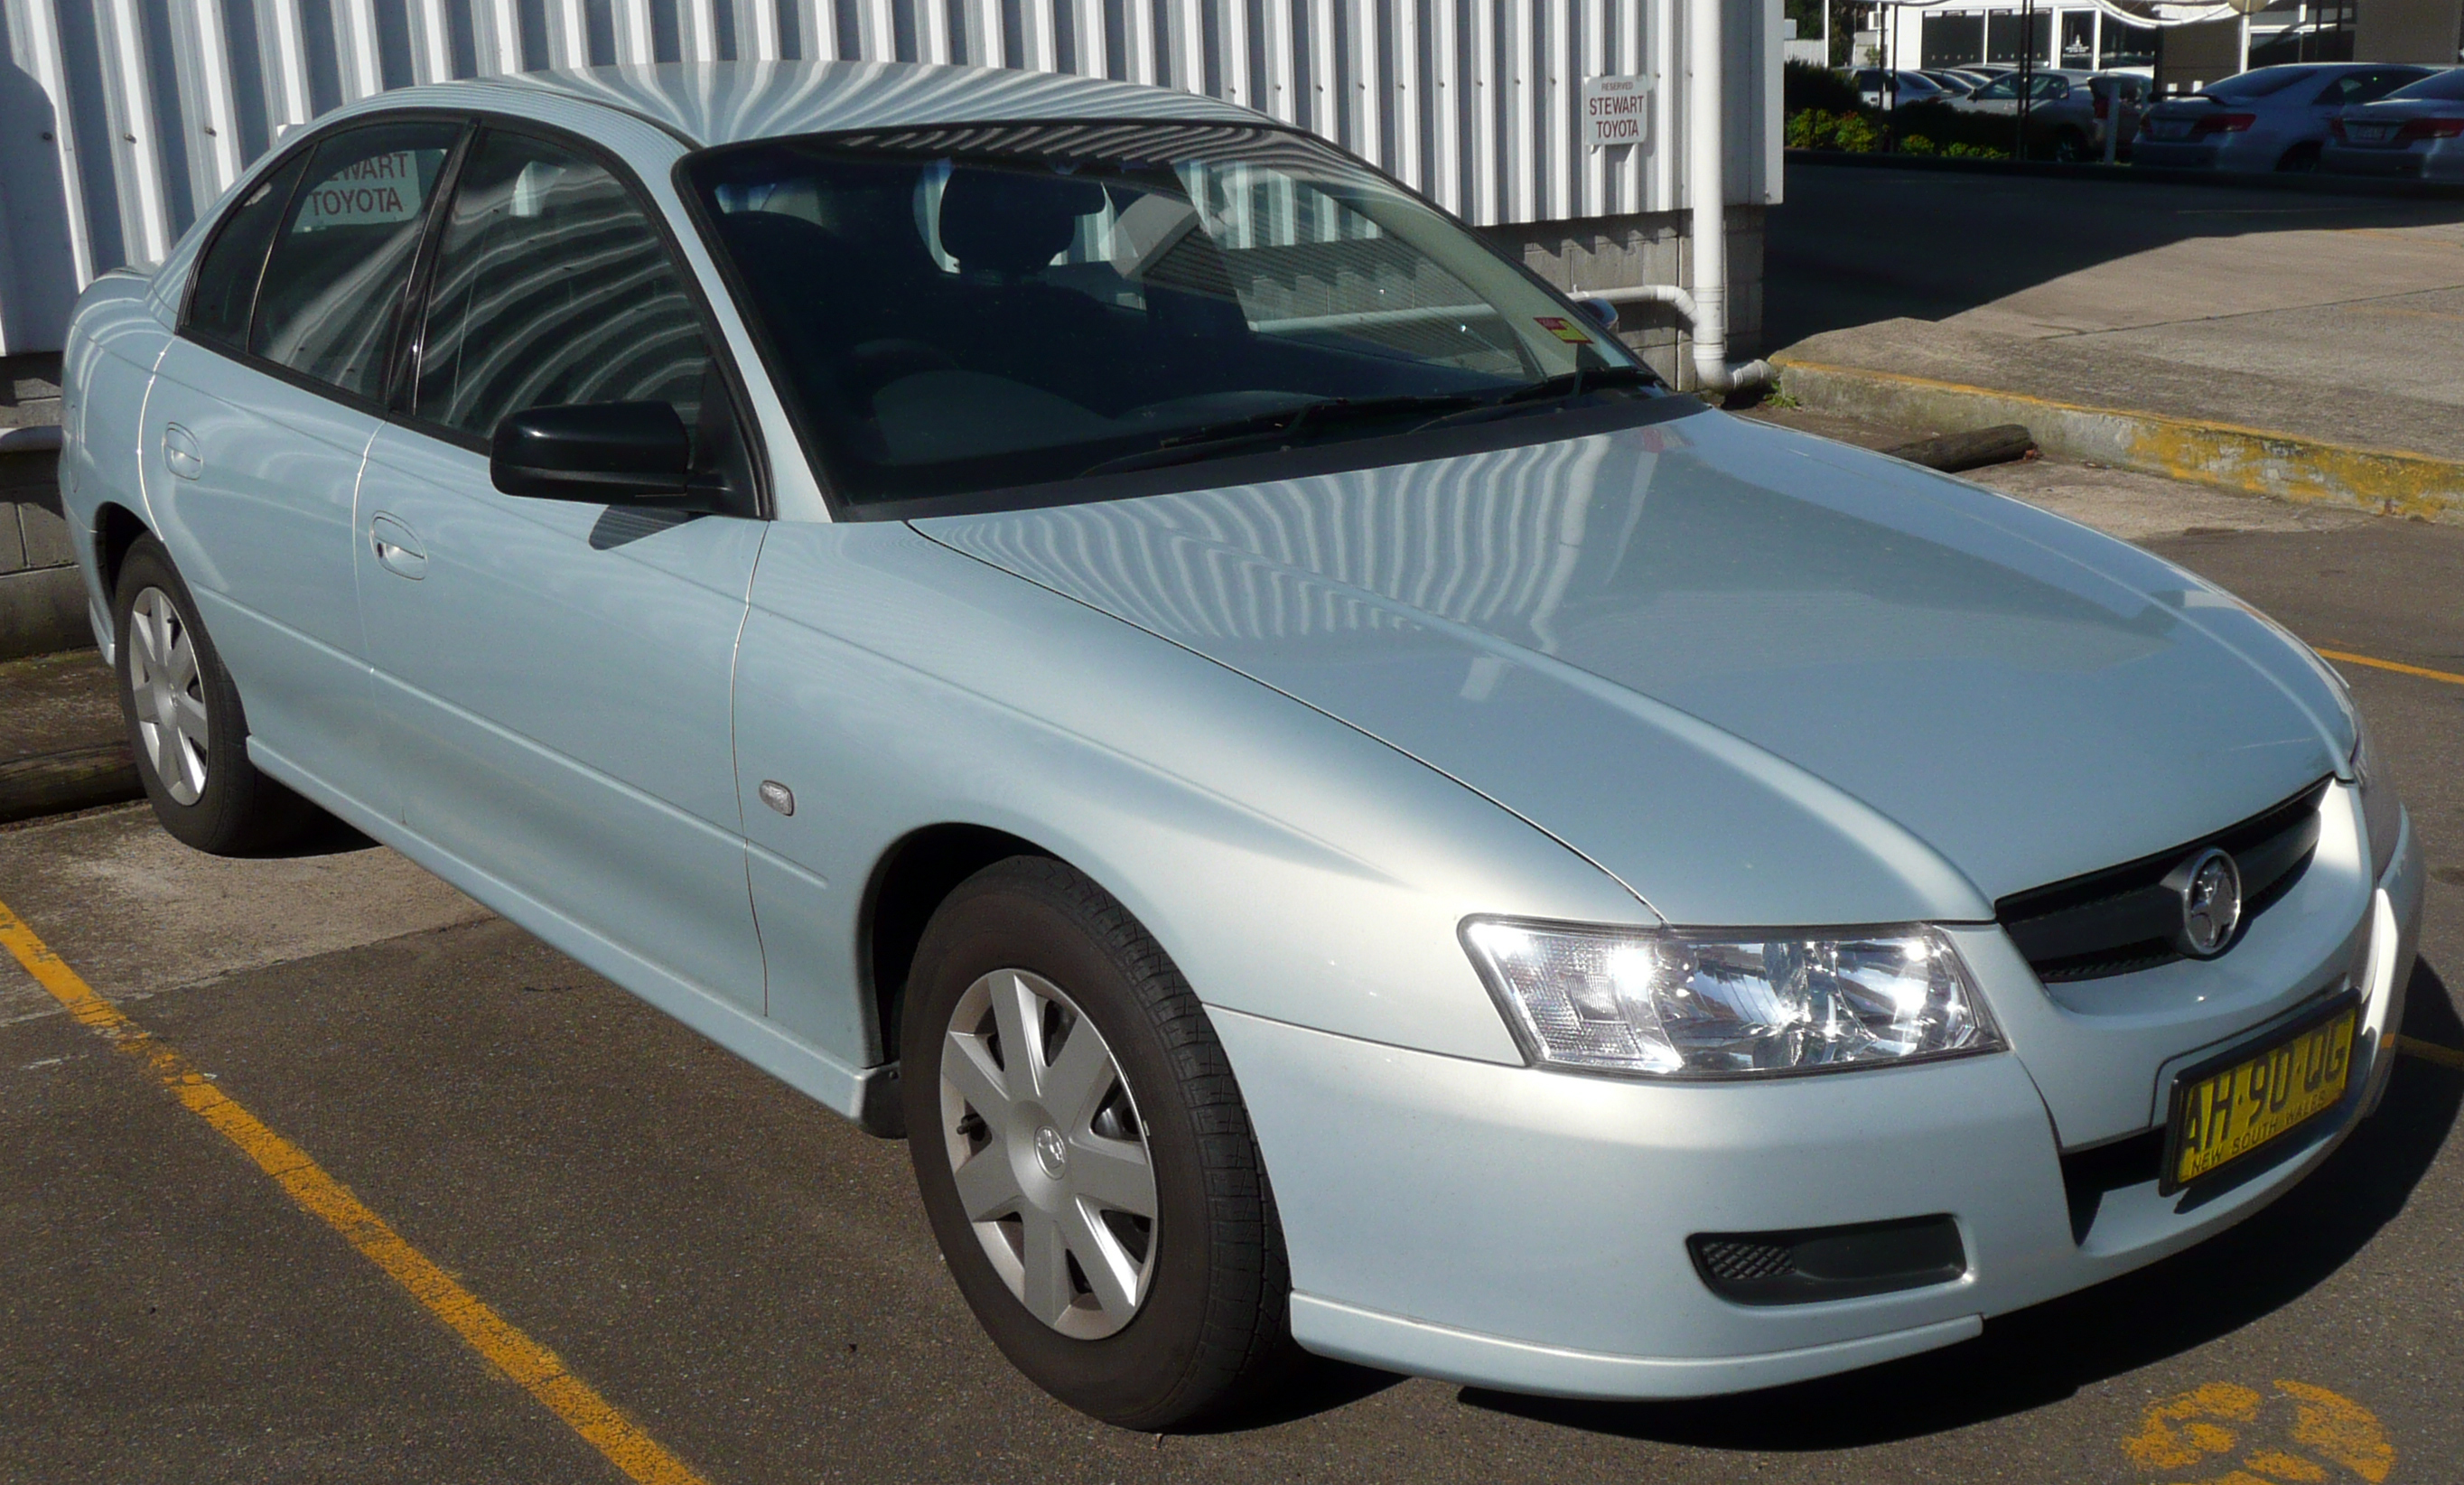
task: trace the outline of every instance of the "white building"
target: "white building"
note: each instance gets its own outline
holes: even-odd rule
[[[2253,67],[2290,62],[2362,60],[2456,63],[2464,0],[2255,0],[2266,7],[2246,12],[2219,0],[2044,0],[2040,3],[1961,4],[1961,0],[1910,0],[1874,6],[1876,41],[1862,63],[1926,69],[1984,64],[2120,71],[2149,75],[2167,89],[2186,90]]]
[[[151,262],[282,132],[345,101],[420,81],[537,69],[718,58],[955,62],[1105,76],[1213,94],[1310,129],[1365,156],[1490,233],[1548,278],[1582,290],[1705,282],[1689,241],[1691,182],[1701,173],[1724,178],[1728,346],[1750,350],[1760,334],[1762,221],[1780,190],[1780,0],[0,0],[0,356],[56,351],[73,296],[96,274],[122,262]],[[1594,147],[1582,113],[1590,78],[1640,78],[1650,100],[1639,142]],[[1625,310],[1661,370],[1690,380],[1686,340],[1668,305],[1636,302]],[[1696,87],[1689,19],[1717,20],[1715,84]],[[1703,101],[1718,104],[1717,129],[1689,127]],[[1708,162],[1687,151],[1697,133],[1721,141]]]

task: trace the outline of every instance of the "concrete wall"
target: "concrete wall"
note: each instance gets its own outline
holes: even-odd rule
[[[2246,69],[2248,21],[2238,16],[2228,19],[2170,27],[2162,31],[2155,78],[2158,88],[2186,90],[2229,77]]]
[[[2357,0],[2355,58],[2364,61],[2455,65],[2464,47],[2464,0]]]
[[[47,447],[31,451],[10,448],[27,442],[26,431],[55,428],[59,422],[56,355],[0,358],[0,660],[92,644],[83,590],[74,567],[68,528],[62,517],[55,478],[56,457]]]
[[[1534,273],[1568,292],[1643,283],[1691,283],[1692,260],[1688,213],[1667,211],[1582,221],[1498,226],[1486,234],[1515,255]],[[1731,276],[1728,343],[1732,357],[1753,356],[1762,352],[1766,207],[1731,206],[1726,217],[1728,266]],[[1690,337],[1670,306],[1643,303],[1619,304],[1619,334],[1676,388],[1694,388]]]

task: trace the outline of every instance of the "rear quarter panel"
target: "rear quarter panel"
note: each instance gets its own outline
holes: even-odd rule
[[[72,319],[63,356],[63,436],[58,483],[77,562],[88,593],[90,618],[106,660],[113,658],[114,640],[99,540],[103,508],[117,504],[152,528],[143,488],[140,431],[154,370],[169,339],[169,323],[160,309],[150,275],[122,269],[101,276],[81,297]]]

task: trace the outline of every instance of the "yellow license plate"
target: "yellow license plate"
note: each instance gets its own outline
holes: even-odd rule
[[[2250,1155],[2341,1101],[2348,1083],[2359,1004],[2349,995],[2264,1047],[2194,1068],[2176,1078],[2172,1094],[2167,1165],[2160,1190],[2167,1195]]]

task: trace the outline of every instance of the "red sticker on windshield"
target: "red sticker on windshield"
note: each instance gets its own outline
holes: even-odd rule
[[[1564,317],[1534,317],[1539,325],[1563,342],[1577,344],[1593,344],[1592,337]]]

